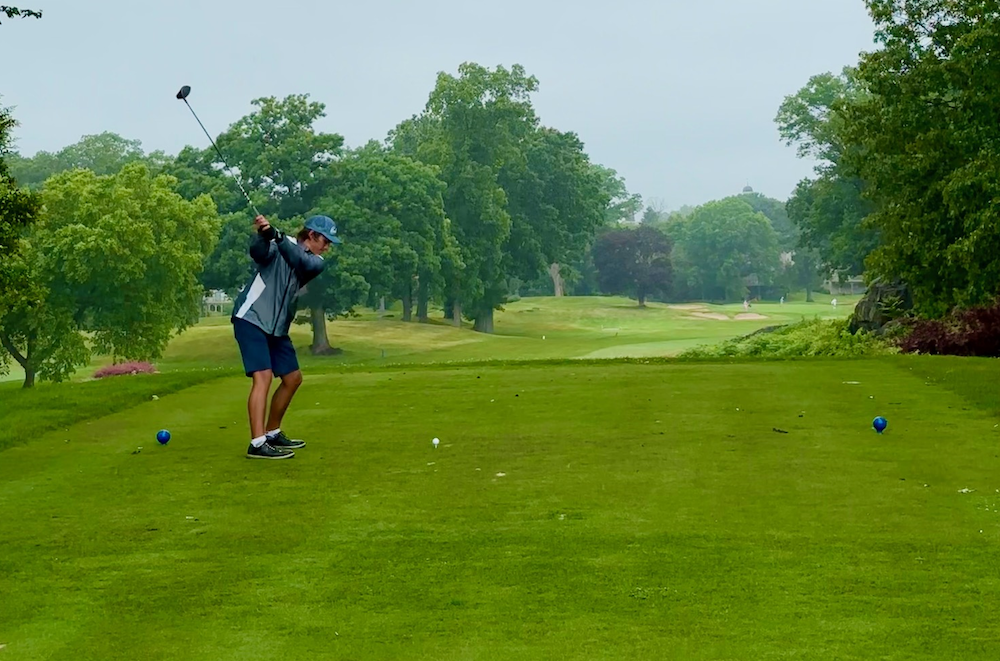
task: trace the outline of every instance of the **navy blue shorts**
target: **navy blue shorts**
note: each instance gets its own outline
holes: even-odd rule
[[[271,369],[275,376],[284,376],[298,370],[299,366],[295,350],[289,336],[280,337],[267,334],[259,327],[242,319],[233,319],[234,333],[241,352],[246,375],[251,377],[254,372]]]

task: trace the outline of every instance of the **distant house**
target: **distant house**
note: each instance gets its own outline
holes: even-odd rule
[[[850,276],[841,280],[835,273],[834,276],[824,282],[824,287],[828,289],[831,295],[862,295],[866,293],[867,287],[863,276]]]
[[[208,316],[215,314],[225,314],[227,311],[227,306],[232,304],[232,299],[223,290],[212,290],[209,294],[203,298],[203,315]]]

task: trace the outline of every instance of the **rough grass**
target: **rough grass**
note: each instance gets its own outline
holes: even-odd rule
[[[682,353],[680,357],[693,358],[788,358],[811,357],[854,357],[888,355],[899,352],[891,341],[865,332],[853,334],[849,331],[847,319],[827,320],[814,319],[802,321],[775,329],[725,341],[715,345],[692,348]]]
[[[0,454],[0,540],[0,642],[8,659],[624,659],[994,659],[1000,629],[991,606],[1000,599],[995,548],[1000,541],[999,401],[997,361],[892,357],[873,360],[651,365],[590,364],[367,368],[309,376],[285,427],[309,443],[291,462],[245,461],[245,377],[217,380],[16,446]],[[46,415],[49,399],[21,400],[24,414]],[[873,433],[870,419],[881,413],[890,421],[886,435]],[[174,432],[169,446],[159,447],[152,437],[161,426]],[[102,389],[161,376],[78,385]]]

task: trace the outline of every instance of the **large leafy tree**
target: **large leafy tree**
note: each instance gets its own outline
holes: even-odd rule
[[[318,132],[313,125],[325,115],[325,104],[309,101],[308,95],[290,95],[280,100],[273,97],[259,98],[253,101],[254,111],[234,122],[216,141],[234,172],[230,174],[214,148],[185,147],[164,170],[175,178],[176,191],[192,201],[201,195],[209,195],[224,216],[215,249],[206,259],[201,281],[206,289],[219,289],[232,293],[244,285],[252,267],[247,254],[247,245],[252,233],[250,218],[252,214],[232,175],[238,176],[257,207],[276,224],[294,231],[300,228],[306,214],[325,193],[323,178],[325,170],[341,151],[343,139],[340,135]]]
[[[745,201],[738,198],[728,198],[706,204],[695,210],[690,217],[675,216],[665,229],[675,242],[676,266],[690,293],[703,300],[738,300],[747,294],[747,280],[753,278],[763,284],[773,281],[778,272],[780,260],[778,235],[765,215],[756,211]]]
[[[311,101],[305,93],[279,99],[271,96],[252,100],[255,110],[233,123],[216,141],[233,171],[229,172],[214,148],[185,147],[164,170],[177,179],[178,192],[189,200],[203,194],[211,195],[221,213],[252,214],[233,177],[238,176],[257,208],[273,220],[296,218],[306,213],[324,193],[321,181],[323,170],[342,151],[343,137],[337,134],[318,132],[314,124],[325,116],[325,104]]]
[[[671,241],[663,232],[652,225],[645,224],[637,228],[620,228],[603,232],[597,237],[593,249],[593,260],[598,273],[598,281],[602,291],[611,294],[624,294],[637,298],[639,307],[645,307],[647,297],[658,294],[665,295],[669,294],[672,282]]]
[[[561,265],[579,260],[592,240],[598,228],[604,224],[610,197],[606,189],[606,181],[590,162],[578,137],[572,133],[565,133],[549,128],[541,128],[525,142],[523,159],[513,160],[502,170],[499,180],[507,195],[508,208],[512,221],[507,250],[510,256],[512,274],[524,281],[531,281],[546,270],[552,279],[555,296],[563,296]]]
[[[1000,66],[996,46],[1000,41],[1000,8],[997,3],[969,0],[867,0],[881,48],[862,56],[856,75],[868,94],[845,109],[845,142],[853,148],[846,158],[867,184],[866,194],[877,204],[870,221],[879,231],[880,243],[867,262],[873,274],[885,279],[901,278],[911,286],[916,308],[929,315],[941,315],[954,306],[979,305],[1000,293],[1000,133],[995,111],[1000,104]]]
[[[245,213],[230,213],[220,217],[218,225],[219,229],[214,249],[205,259],[203,269],[200,275],[200,281],[206,291],[220,290],[225,292],[234,299],[253,273],[253,263],[249,256],[248,249],[254,230]]]
[[[452,249],[442,198],[444,185],[432,167],[372,144],[345,155],[330,165],[324,175],[324,195],[311,212],[327,214],[338,220],[338,232],[345,242],[328,253],[332,262],[323,274],[308,286],[301,302],[310,310],[314,332],[312,351],[327,354],[330,349],[325,329],[325,319],[345,313],[366,299],[370,302],[382,297],[404,301],[404,320],[411,320],[414,301],[421,286],[433,287],[439,283],[443,259],[456,257],[441,254]],[[427,315],[425,307],[417,313]]]
[[[324,103],[310,101],[308,94],[296,94],[280,100],[274,97],[255,99],[252,103],[256,110],[238,120],[215,140],[230,165],[237,170],[245,186],[256,193],[261,202],[258,206],[262,213],[277,218],[290,218],[305,214],[324,193],[322,185],[318,185],[322,170],[340,154],[344,138],[337,134],[318,132],[314,124],[326,115]],[[223,166],[213,151],[206,153],[211,160],[213,171],[219,172]]]
[[[133,162],[116,175],[98,176],[84,169],[62,173],[47,181],[43,191],[44,213],[28,235],[13,265],[27,286],[0,317],[0,344],[25,370],[25,386],[33,386],[36,376],[58,382],[89,361],[91,350],[120,359],[156,359],[172,335],[198,321],[202,292],[197,276],[214,241],[217,219],[214,206],[207,196],[189,203],[175,193],[169,177],[152,177],[144,164]]]
[[[814,76],[797,93],[786,98],[779,109],[776,119],[781,136],[788,145],[795,145],[799,156],[816,160],[816,178],[801,180],[787,203],[787,215],[800,232],[799,246],[812,255],[808,259],[819,260],[822,270],[829,274],[862,274],[865,269],[864,261],[878,243],[878,235],[867,220],[874,208],[873,203],[864,197],[864,182],[847,157],[857,151],[854,147],[845,143],[845,111],[853,104],[864,98],[863,88],[854,70],[847,68],[837,75],[826,73]]]
[[[0,107],[0,315],[17,303],[18,299],[24,296],[30,285],[23,268],[19,268],[21,239],[37,218],[40,207],[38,196],[21,187],[11,175],[6,163],[12,130],[16,126],[16,122],[8,109]],[[9,363],[9,353],[0,349],[0,371],[6,370]]]
[[[465,63],[459,67],[458,76],[440,72],[423,114],[400,127],[394,140],[405,153],[408,149],[421,161],[436,166],[447,187],[444,194],[444,206],[465,268],[449,268],[445,290],[446,302],[457,322],[463,314],[474,321],[476,331],[493,332],[493,311],[505,302],[508,288],[507,276],[512,266],[508,244],[512,227],[507,195],[499,183],[500,172],[506,167],[524,167],[524,144],[537,130],[538,123],[529,97],[539,83],[519,65],[492,70],[473,63]]]
[[[202,195],[208,195],[215,203],[220,214],[239,214],[243,216],[244,225],[251,213],[244,198],[236,184],[231,178],[216,162],[218,157],[213,149],[201,149],[186,145],[164,168],[164,172],[175,179],[176,191],[186,199],[192,200]],[[251,191],[251,196],[259,207],[263,207],[267,199],[255,191]]]

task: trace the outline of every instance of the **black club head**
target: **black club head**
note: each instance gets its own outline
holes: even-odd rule
[[[176,98],[181,100],[186,99],[189,94],[190,94],[191,88],[190,86],[184,85],[177,94]]]

